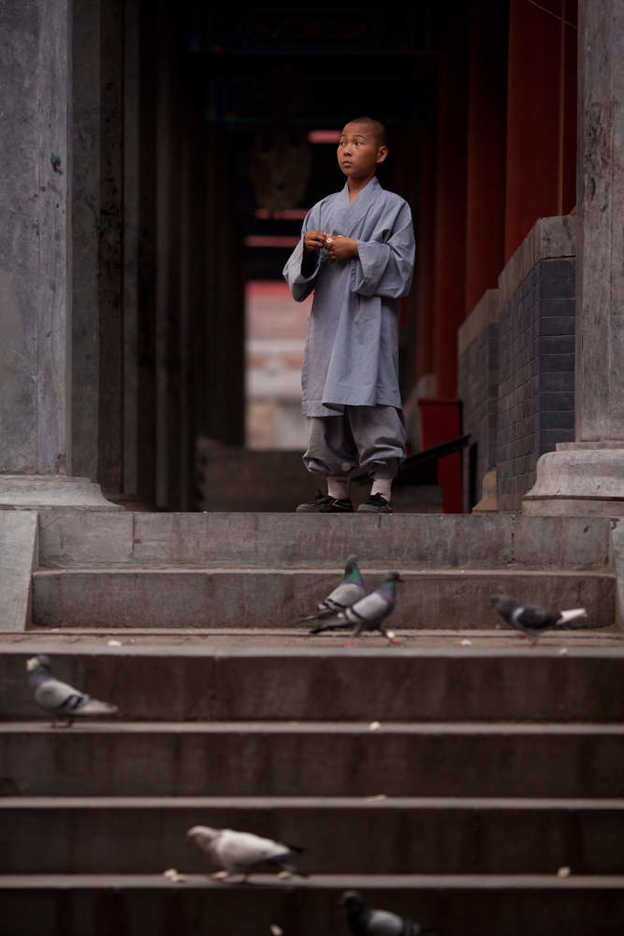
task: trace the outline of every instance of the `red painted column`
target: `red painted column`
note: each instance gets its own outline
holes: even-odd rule
[[[469,314],[487,289],[496,288],[498,276],[504,265],[506,147],[507,71],[508,13],[506,4],[494,4],[489,0],[473,0],[470,11],[469,34],[469,85],[466,234],[466,290],[465,313]]]
[[[522,0],[510,0],[508,91],[506,215],[505,258],[510,257],[539,217],[565,213],[573,206],[574,178],[573,164],[576,145],[574,133],[576,105],[575,101],[576,59],[573,49],[575,32],[575,3],[570,0],[541,0],[539,5]]]
[[[467,150],[467,17],[461,14],[449,15],[440,59],[438,109],[436,207],[435,213],[434,332],[434,358],[437,397],[447,399],[456,397],[457,377],[457,360],[456,347],[457,329],[463,320],[465,311],[466,162]]]
[[[568,213],[576,206],[577,128],[578,75],[577,71],[578,49],[578,0],[563,0],[562,7],[563,12],[562,71],[562,82],[564,99],[561,123],[561,154],[562,172],[561,187],[562,213]]]
[[[437,164],[434,219],[435,233],[433,288],[434,292],[433,361],[436,384],[436,399],[420,401],[421,431],[423,449],[459,435],[459,402],[457,398],[457,331],[465,315],[467,136],[467,17],[464,12],[447,16],[445,33],[442,37],[438,81],[438,113],[436,159]],[[442,488],[444,511],[461,512],[461,459],[459,455],[452,455],[438,461],[438,482]]]
[[[416,272],[417,296],[417,373],[419,378],[434,373],[434,246],[435,224],[435,143],[432,125],[423,126],[423,132],[420,144],[420,189],[417,226]]]
[[[380,180],[384,186],[405,198],[411,206],[416,242],[416,262],[412,288],[409,295],[400,301],[399,336],[401,351],[401,385],[404,400],[408,399],[421,374],[418,364],[420,346],[421,285],[426,274],[431,274],[431,265],[424,267],[431,236],[426,216],[423,212],[423,202],[430,200],[431,180],[423,176],[420,152],[424,130],[424,121],[415,119],[407,122],[400,128],[393,128],[390,135],[389,144],[393,169],[389,178],[380,172]]]

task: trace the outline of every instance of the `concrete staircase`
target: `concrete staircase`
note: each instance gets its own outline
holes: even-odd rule
[[[162,936],[169,934],[268,934],[275,924],[287,935],[347,934],[339,893],[355,886],[374,904],[408,914],[448,935],[619,934],[624,924],[624,647],[615,629],[615,579],[610,563],[610,522],[492,516],[295,517],[290,515],[167,515],[54,511],[39,517],[38,567],[33,576],[31,631],[3,635],[0,674],[0,904],[7,934]],[[344,556],[355,548],[371,585],[387,567],[407,573],[394,621],[404,644],[390,648],[373,636],[350,650],[342,637],[309,638],[292,622],[332,585]],[[300,865],[311,877],[284,882],[259,874],[247,886],[206,881],[207,864],[185,839],[184,830],[196,823],[244,828],[306,846]],[[25,681],[25,658],[42,650],[54,654],[56,674],[120,705],[120,720],[55,730],[37,715]],[[598,630],[559,632],[532,649],[500,626],[486,598],[500,589],[561,606],[585,603]],[[186,880],[172,884],[161,873],[174,866]]]
[[[278,514],[177,514],[84,512],[55,510],[39,517],[39,567],[33,575],[32,616],[36,628],[200,628],[287,629],[335,584],[337,571],[348,553],[355,551],[374,584],[388,568],[399,567],[406,579],[393,620],[394,627],[448,629],[501,626],[487,598],[494,592],[511,592],[548,606],[587,607],[592,622],[599,627],[612,623],[615,615],[615,580],[610,564],[610,524],[608,520],[516,517],[512,515],[455,516],[438,514],[356,515],[351,516]]]

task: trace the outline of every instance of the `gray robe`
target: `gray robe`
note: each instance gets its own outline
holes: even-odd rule
[[[414,236],[410,208],[400,196],[384,190],[375,176],[350,204],[348,186],[315,204],[304,219],[301,239],[282,271],[295,300],[302,301],[315,290],[306,343],[302,373],[303,413],[307,416],[332,416],[346,406],[388,405],[401,408],[398,373],[398,300],[409,292],[414,264]],[[310,256],[303,271],[303,235],[310,229],[357,239],[359,256],[345,261],[333,261],[324,249]]]

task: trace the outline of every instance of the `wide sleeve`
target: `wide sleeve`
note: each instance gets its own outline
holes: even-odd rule
[[[409,294],[414,268],[415,244],[411,213],[408,205],[404,202],[398,214],[391,237],[385,242],[357,240],[358,257],[354,258],[352,286],[353,291],[363,296],[372,296],[376,295],[389,298],[398,298]]]
[[[304,236],[307,230],[314,230],[319,228],[319,212],[316,205],[306,214],[303,222],[300,240],[284,267],[282,273],[287,282],[294,299],[299,302],[305,300],[315,287],[315,281],[321,265],[321,251],[310,252],[306,255],[304,251]]]

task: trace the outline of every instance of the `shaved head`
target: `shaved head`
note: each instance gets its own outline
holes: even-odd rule
[[[358,124],[367,126],[374,137],[378,145],[387,145],[387,137],[385,125],[370,116],[362,116],[349,121],[348,125]]]

